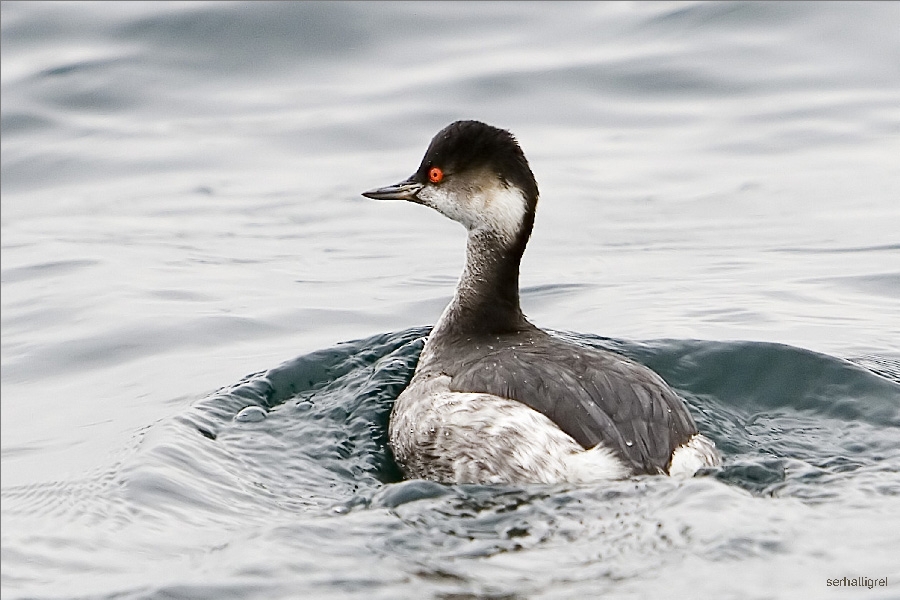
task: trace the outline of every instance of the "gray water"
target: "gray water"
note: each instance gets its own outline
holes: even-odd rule
[[[900,201],[900,3],[395,3],[2,3],[2,598],[884,598],[900,597]],[[401,479],[385,445],[387,413],[412,373],[424,336],[450,297],[463,260],[464,230],[421,206],[365,200],[359,192],[409,176],[435,131],[458,118],[476,118],[515,132],[542,187],[536,228],[522,265],[522,304],[532,321],[579,343],[614,349],[653,367],[685,397],[700,428],[724,450],[725,466],[689,480],[643,477],[598,486],[448,486]],[[845,577],[888,578],[885,587],[832,587],[826,580]]]

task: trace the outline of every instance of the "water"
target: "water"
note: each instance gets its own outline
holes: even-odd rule
[[[689,4],[3,3],[2,19],[2,598],[569,598],[574,597],[897,598],[900,462],[900,112],[900,4]],[[450,296],[462,263],[463,230],[422,207],[365,200],[358,192],[408,176],[436,131],[457,118],[476,118],[513,130],[527,153],[542,190],[536,228],[522,267],[523,307],[534,322],[584,344],[615,349],[653,367],[684,395],[699,425],[725,452],[726,466],[685,482],[649,476],[598,486],[448,486],[400,479],[384,444],[390,404],[411,376],[423,337]],[[829,588],[828,578],[888,577],[888,587]]]

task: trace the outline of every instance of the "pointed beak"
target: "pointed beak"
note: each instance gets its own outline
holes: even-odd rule
[[[363,196],[373,199],[380,200],[404,200],[416,202],[418,201],[417,193],[425,186],[410,178],[402,182],[389,186],[373,189],[362,193]]]

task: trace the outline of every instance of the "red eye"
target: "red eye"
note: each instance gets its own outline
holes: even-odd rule
[[[442,180],[444,175],[442,170],[437,167],[432,167],[429,171],[429,180],[433,183],[438,183]]]

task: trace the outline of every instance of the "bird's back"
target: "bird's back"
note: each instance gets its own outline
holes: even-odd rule
[[[545,415],[584,448],[591,448],[600,443],[612,450],[636,473],[666,473],[674,450],[688,441],[698,431],[682,399],[655,373],[646,367],[615,353],[576,345],[535,329],[515,333],[444,339],[433,350],[443,373],[451,377],[450,390],[460,392],[479,392],[516,400]]]

